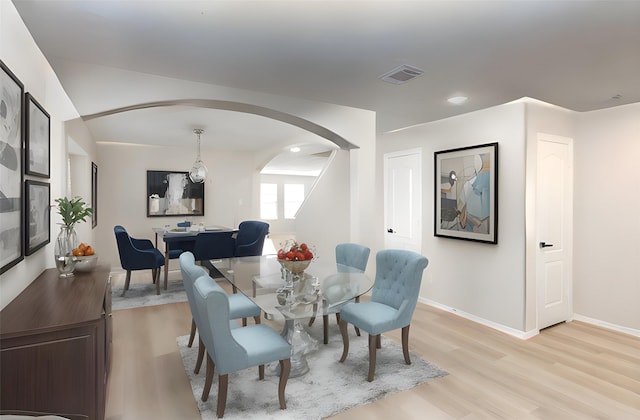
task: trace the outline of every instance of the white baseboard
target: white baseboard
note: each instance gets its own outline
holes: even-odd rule
[[[604,321],[595,319],[577,314],[573,314],[573,320],[579,321],[595,325],[604,328],[631,335],[636,337],[640,337],[640,330],[622,326],[614,324]]]
[[[419,301],[426,304],[457,315],[464,318],[515,337],[524,340],[529,339],[539,334],[539,330],[522,331],[493,322],[451,307],[439,303],[426,298],[419,298]]]

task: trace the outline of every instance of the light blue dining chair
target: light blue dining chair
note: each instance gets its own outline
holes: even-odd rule
[[[343,243],[336,245],[335,250],[336,263],[338,272],[356,272],[365,273],[370,253],[370,248],[356,243]],[[323,328],[324,344],[328,344],[328,330],[329,320],[328,318],[330,314],[335,314],[337,323],[340,323],[340,310],[345,305],[339,305],[328,309],[323,315]],[[310,318],[309,327],[313,324],[315,320],[315,316]],[[357,335],[361,336],[358,327],[354,327]],[[354,300],[359,303],[359,296]]]
[[[259,380],[264,379],[264,365],[271,362],[279,361],[280,369],[280,376],[278,390],[279,405],[281,409],[286,409],[285,390],[291,367],[290,359],[291,353],[291,347],[281,335],[267,325],[254,325],[241,328],[231,329],[228,322],[230,310],[229,303],[229,296],[212,285],[208,276],[202,276],[196,280],[194,290],[196,308],[199,314],[199,318],[202,322],[199,331],[206,348],[207,356],[206,378],[201,400],[207,402],[214,375],[214,369],[218,370],[218,394],[216,414],[218,418],[223,417],[226,405],[229,374],[244,369],[255,366],[259,366]]]
[[[198,320],[198,313],[196,309],[193,288],[196,280],[200,277],[207,275],[203,267],[196,265],[194,255],[190,252],[185,252],[180,257],[180,266],[184,287],[192,315],[192,321],[188,347],[192,346],[195,336],[196,331],[202,323]],[[256,324],[260,324],[261,320],[261,309],[253,302],[243,294],[235,294],[229,297],[229,303],[230,309],[229,318],[232,328],[239,325],[233,320],[243,318],[243,325],[246,325],[246,318],[253,317]],[[193,373],[198,374],[204,357],[205,347],[200,337],[197,362]],[[224,291],[214,280],[207,276],[212,284],[219,290]]]
[[[340,329],[343,341],[343,353],[339,362],[344,362],[347,358],[349,347],[349,339],[347,331],[347,323],[358,327],[369,334],[369,370],[367,379],[370,383],[374,379],[377,349],[380,348],[380,334],[389,331],[401,328],[403,353],[406,364],[411,364],[408,347],[409,328],[416,305],[423,273],[428,264],[428,258],[412,251],[390,249],[379,251],[376,256],[376,275],[370,301],[358,303],[349,303],[342,308],[341,312]]]

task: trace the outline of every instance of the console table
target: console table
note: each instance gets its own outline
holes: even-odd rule
[[[100,265],[91,272],[76,272],[69,278],[60,278],[56,269],[47,269],[37,278],[15,299],[0,312],[0,413],[51,414],[93,420],[103,420],[105,413],[106,382],[110,364],[112,333],[110,266]]]

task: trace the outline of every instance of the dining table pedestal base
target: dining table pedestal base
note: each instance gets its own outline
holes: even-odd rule
[[[306,355],[318,350],[319,346],[318,341],[307,332],[301,319],[286,319],[281,335],[291,346],[291,356],[290,360],[291,364],[290,378],[302,376],[309,371],[309,367]],[[268,366],[268,371],[273,374],[279,375],[280,371],[279,363],[274,363]]]

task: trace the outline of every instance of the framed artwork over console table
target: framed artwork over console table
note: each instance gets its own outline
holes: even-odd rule
[[[189,180],[189,172],[149,170],[147,173],[147,217],[155,217],[178,216],[184,217],[191,216],[204,216],[204,183],[196,184]]]

